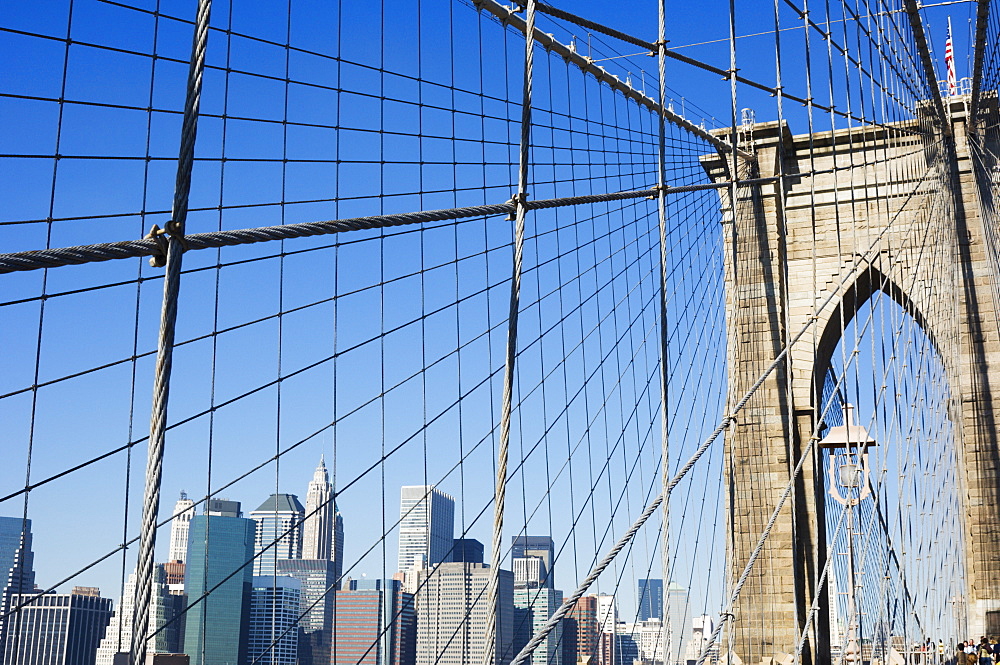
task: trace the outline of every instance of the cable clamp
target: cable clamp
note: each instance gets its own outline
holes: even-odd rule
[[[166,263],[166,258],[168,247],[168,242],[166,236],[166,231],[153,224],[149,232],[143,239],[155,241],[158,251],[149,258],[149,265],[152,267],[164,267]]]
[[[519,192],[514,194],[508,202],[515,207],[515,210],[508,215],[507,221],[516,221],[516,214],[518,209],[526,205],[528,194]]]
[[[165,228],[166,232],[170,235],[171,239],[177,239],[184,251],[188,251],[189,247],[186,242],[182,226],[181,226],[172,219],[166,223]]]

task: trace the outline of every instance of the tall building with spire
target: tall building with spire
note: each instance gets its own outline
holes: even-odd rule
[[[334,561],[335,578],[339,579],[342,573],[344,540],[343,520],[333,498],[334,493],[324,459],[321,455],[321,459],[308,486],[305,511],[306,517],[303,526],[303,538],[302,559]]]
[[[186,493],[182,489],[179,499],[175,505],[171,525],[170,547],[168,561],[186,562],[188,539],[190,522],[195,513],[193,500],[189,499]]]

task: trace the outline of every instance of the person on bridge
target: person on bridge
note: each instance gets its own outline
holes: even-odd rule
[[[993,665],[993,651],[985,636],[982,636],[978,647],[979,665]]]
[[[977,649],[972,639],[965,643],[964,644],[965,663],[968,665],[978,665]],[[959,664],[963,661],[959,660]]]

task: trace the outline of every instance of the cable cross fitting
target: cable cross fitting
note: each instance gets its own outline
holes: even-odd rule
[[[654,57],[658,56],[660,52],[658,52],[661,47],[664,49],[670,40],[662,39],[654,42],[653,41],[651,45],[655,47],[655,50],[650,50],[648,53],[649,56]]]
[[[527,206],[528,192],[523,193],[519,192],[514,194],[507,203],[514,206],[514,210],[510,212],[510,213],[506,219],[508,221],[515,221],[518,208]]]
[[[167,233],[171,239],[176,238],[184,251],[188,251],[189,247],[186,241],[182,224],[171,218],[165,225],[165,229],[160,233]]]
[[[166,263],[166,258],[168,246],[168,242],[166,237],[167,231],[159,228],[157,224],[153,224],[148,234],[142,239],[153,240],[156,244],[159,252],[149,257],[149,265],[152,267],[164,267]]]

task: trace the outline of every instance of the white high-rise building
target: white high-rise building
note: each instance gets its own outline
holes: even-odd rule
[[[545,571],[542,559],[537,557],[517,557],[512,559],[515,589],[525,589],[527,588],[536,589],[541,586]]]
[[[490,566],[476,563],[452,562],[440,564],[429,570],[421,570],[417,573],[419,590],[416,599],[417,620],[416,665],[481,665],[486,660],[487,646],[487,616],[491,609],[487,600],[486,591],[491,575]],[[495,650],[497,665],[509,665],[514,655],[513,644],[513,576],[510,571],[499,570],[499,601]]]
[[[618,616],[615,601],[615,596],[608,594],[597,594],[597,620],[599,633],[610,633],[614,631]]]
[[[684,659],[687,642],[690,637],[686,629],[691,625],[691,618],[689,609],[687,589],[675,581],[671,581],[666,589],[670,639],[671,647],[668,656],[669,663],[679,663]]]
[[[454,498],[430,486],[402,486],[401,497],[398,561],[398,571],[429,568],[439,563],[450,562],[454,536]]]
[[[150,598],[151,602],[150,617],[147,635],[160,631],[147,646],[149,653],[177,653],[182,651],[182,622],[176,620],[185,607],[186,597],[169,591],[163,564],[154,564],[152,588]],[[129,651],[131,646],[134,611],[134,599],[136,576],[134,571],[129,576],[124,587],[122,597],[113,615],[96,652],[96,665],[113,665],[115,654]]]
[[[701,615],[692,618],[692,631],[686,647],[686,661],[698,660],[707,643],[714,629],[714,623],[712,617],[708,615]],[[716,643],[713,648],[713,652],[709,654],[710,658],[708,662],[715,663],[718,659],[718,644]]]
[[[175,561],[186,562],[188,539],[190,521],[195,513],[193,500],[189,499],[186,493],[182,489],[179,499],[175,505],[171,525],[171,530],[169,554],[168,561]]]
[[[308,487],[306,499],[305,518],[303,525],[303,537],[302,558],[312,560],[326,560],[335,562],[335,571],[337,579],[342,575],[344,539],[343,520],[333,498],[334,494],[323,456]]]
[[[838,588],[836,576],[832,574],[828,576],[828,596],[831,600],[829,603],[829,626],[830,632],[829,643],[837,648],[841,645],[842,634],[843,632],[839,609],[840,594],[838,592]]]

